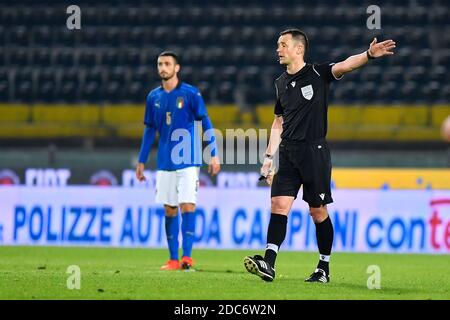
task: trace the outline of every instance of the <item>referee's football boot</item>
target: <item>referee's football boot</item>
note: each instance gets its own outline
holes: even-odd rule
[[[259,276],[262,280],[270,282],[274,280],[275,276],[275,269],[271,267],[269,263],[265,261],[263,257],[259,255],[252,256],[254,257],[246,256],[244,259],[244,265],[248,272]]]
[[[326,273],[324,270],[317,268],[306,280],[305,278],[305,282],[318,282],[327,283],[330,281],[330,277]]]

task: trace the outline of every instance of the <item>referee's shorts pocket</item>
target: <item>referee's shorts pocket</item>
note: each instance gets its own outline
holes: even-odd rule
[[[333,202],[331,195],[331,160],[329,148],[326,143],[319,142],[321,143],[314,143],[309,146],[309,151],[308,158],[304,165],[303,170],[306,174],[303,191],[303,198],[310,206],[315,207]]]
[[[274,177],[271,189],[271,197],[280,196],[292,196],[296,198],[302,183],[302,181],[300,173],[291,160],[288,151],[288,149],[283,146],[280,150],[279,155],[279,167]]]
[[[310,146],[310,154],[311,160],[310,164],[312,169],[311,172],[316,176],[315,179],[320,179],[331,180],[331,158],[330,151],[326,142],[321,142],[319,143],[315,143]]]

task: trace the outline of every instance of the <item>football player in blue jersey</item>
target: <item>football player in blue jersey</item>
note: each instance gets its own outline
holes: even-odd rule
[[[195,228],[195,208],[199,183],[199,171],[202,164],[202,143],[197,126],[200,122],[203,130],[209,138],[210,144],[207,149],[211,151],[208,172],[212,175],[216,175],[220,170],[220,165],[214,133],[202,96],[197,88],[181,81],[178,76],[180,69],[179,59],[176,53],[169,51],[165,51],[160,54],[157,61],[157,69],[162,81],[162,85],[154,89],[147,96],[144,122],[145,126],[136,172],[136,176],[139,181],[145,181],[144,166],[146,162],[157,131],[159,135],[157,162],[156,191],[156,202],[164,205],[165,211],[165,227],[170,255],[170,260],[160,268],[166,270],[188,269],[193,266],[192,251]],[[181,210],[182,252],[182,258],[180,263],[178,254],[179,246],[178,236],[179,232],[179,223],[178,206]]]

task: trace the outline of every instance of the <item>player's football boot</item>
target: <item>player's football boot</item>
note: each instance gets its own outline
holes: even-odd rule
[[[324,270],[317,268],[306,280],[305,278],[305,282],[318,282],[327,283],[330,281],[330,277],[326,273]]]
[[[244,259],[244,265],[247,270],[247,271],[260,277],[265,281],[269,282],[274,280],[275,276],[275,269],[274,269],[270,266],[268,262],[265,261],[263,257],[259,255],[252,256],[254,257],[246,256]]]
[[[183,256],[181,262],[181,269],[187,270],[194,266],[194,261],[191,257]]]
[[[176,270],[180,269],[180,264],[178,260],[169,260],[159,269],[164,270]]]

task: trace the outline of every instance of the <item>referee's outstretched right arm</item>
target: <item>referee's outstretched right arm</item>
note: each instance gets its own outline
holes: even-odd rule
[[[369,49],[362,53],[355,55],[351,56],[345,60],[341,62],[337,63],[332,66],[332,72],[335,78],[339,79],[341,77],[346,73],[350,72],[357,69],[366,64],[369,60],[388,55],[392,55],[395,53],[391,51],[396,47],[395,45],[396,43],[392,40],[387,40],[377,43],[377,39],[375,37],[370,45]]]

